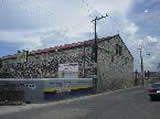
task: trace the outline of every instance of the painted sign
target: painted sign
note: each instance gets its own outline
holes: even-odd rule
[[[20,50],[17,54],[17,61],[22,63],[27,61],[27,59],[28,51],[26,51],[20,52]]]
[[[33,90],[36,89],[36,84],[29,83],[31,84],[24,84],[25,87]]]
[[[59,64],[59,66],[58,71],[61,72],[78,72],[79,67],[78,69],[78,63],[70,63],[68,64]]]
[[[65,80],[67,79],[61,80],[52,80],[46,83],[45,85],[44,92],[54,92],[58,93],[63,92],[71,92],[73,90],[85,89],[92,88],[93,86],[92,79],[87,79],[87,78],[85,79],[69,79]]]

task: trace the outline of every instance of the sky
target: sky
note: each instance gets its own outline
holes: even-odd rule
[[[0,56],[15,54],[19,50],[25,49],[30,51],[32,50],[50,47],[62,44],[70,43],[75,42],[82,41],[94,38],[94,24],[90,22],[95,16],[99,16],[103,15],[108,14],[107,18],[97,22],[97,33],[99,38],[104,37],[111,36],[119,33],[122,38],[134,57],[134,69],[140,69],[140,63],[139,52],[138,48],[142,48],[144,60],[144,66],[145,70],[149,70],[156,71],[160,70],[157,66],[160,66],[160,34],[159,36],[160,26],[159,22],[160,20],[160,0],[0,0]]]

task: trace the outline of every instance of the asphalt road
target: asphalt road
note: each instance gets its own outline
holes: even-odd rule
[[[25,110],[21,107],[15,107],[18,109],[18,108],[22,108],[24,110],[17,110],[17,111],[10,113],[0,114],[0,119],[160,119],[160,103],[159,101],[151,102],[145,91],[145,87],[140,87],[142,88],[137,88],[124,91],[117,91],[119,92],[101,94],[96,96],[89,96],[82,98],[75,99],[67,101],[64,101],[60,103],[56,104],[49,103],[44,106],[39,105],[36,109],[34,105]],[[0,109],[0,113],[1,111],[4,107],[1,107]]]

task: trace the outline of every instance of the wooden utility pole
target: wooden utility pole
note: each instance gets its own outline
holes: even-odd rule
[[[95,52],[94,50],[95,54],[95,58],[94,56],[95,63],[97,63],[97,47],[98,49],[97,44],[97,21],[98,21],[104,18],[108,17],[107,13],[105,16],[97,17],[96,15],[95,19],[94,19],[90,22],[94,22],[94,35],[95,39],[94,42],[94,46],[95,50],[94,48]]]
[[[139,48],[140,52],[140,56],[141,66],[141,77],[142,85],[144,85],[144,76],[143,78],[144,70],[143,59],[142,52],[142,48]]]
[[[106,16],[97,17],[96,15],[95,20],[94,18],[91,22],[95,23],[94,24],[94,38],[95,36],[94,45],[94,52],[95,54],[94,59],[96,67],[95,68],[95,77],[96,75],[95,80],[95,89],[97,89],[97,60],[98,52],[97,48],[98,50],[97,41],[97,21],[98,21],[107,17],[108,17],[108,14],[104,15]]]
[[[84,41],[83,52],[83,77],[84,79],[86,75],[85,73],[86,69],[85,71],[85,65],[86,55],[85,57],[86,54],[85,43]]]

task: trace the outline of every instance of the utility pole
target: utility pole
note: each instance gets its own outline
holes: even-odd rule
[[[143,78],[144,70],[143,59],[142,52],[142,48],[138,49],[140,50],[140,54],[141,66],[141,75],[142,85],[144,85],[144,76]]]
[[[98,49],[97,44],[97,21],[98,21],[107,17],[108,17],[107,13],[105,16],[97,17],[96,15],[95,19],[94,19],[90,22],[94,22],[94,35],[95,39],[94,42],[94,46],[95,50],[94,48],[95,52],[94,50],[95,54],[95,58],[94,56],[95,63],[97,63],[97,47]]]
[[[86,75],[85,74],[85,65],[86,55],[85,57],[86,51],[85,47],[85,43],[84,41],[83,52],[83,77],[84,79]]]
[[[97,15],[91,22],[95,23],[94,24],[94,38],[95,36],[94,45],[94,52],[95,54],[94,59],[96,67],[95,70],[95,77],[96,75],[95,80],[95,89],[97,89],[97,59],[98,53],[97,48],[98,50],[97,41],[97,21],[98,21],[107,17],[108,17],[108,14],[104,15],[106,16],[97,17]]]

